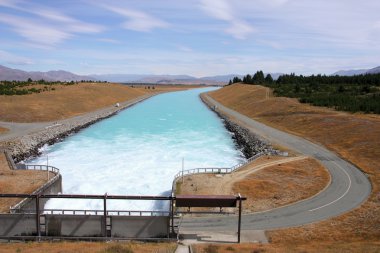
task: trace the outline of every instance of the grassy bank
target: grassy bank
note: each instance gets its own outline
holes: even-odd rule
[[[161,253],[173,253],[176,248],[176,243],[146,243],[124,242],[64,242],[44,242],[40,243],[36,242],[22,243],[4,243],[0,244],[0,253],[16,252],[17,253],[38,253],[42,252],[57,253],[70,253],[74,252],[79,253],[144,253],[148,252]]]
[[[380,172],[378,166],[380,162],[380,117],[376,115],[353,114],[340,112],[329,109],[302,104],[295,99],[280,97],[273,97],[271,90],[265,87],[252,85],[234,84],[209,94],[215,99],[225,105],[247,116],[279,129],[305,138],[325,146],[356,165],[368,175],[372,183],[373,189],[369,199],[360,207],[344,215],[321,222],[300,227],[268,232],[271,241],[278,244],[302,244],[312,241],[322,243],[330,242],[332,244],[339,242],[355,242],[359,243],[373,241],[379,241],[380,235]]]
[[[140,85],[132,87],[120,84],[104,83],[79,83],[71,85],[57,84],[44,90],[43,86],[33,85],[34,88],[43,89],[39,92],[22,95],[0,95],[0,121],[17,122],[39,122],[60,120],[90,112],[122,102],[140,97],[147,94],[182,90],[199,86],[164,86]]]

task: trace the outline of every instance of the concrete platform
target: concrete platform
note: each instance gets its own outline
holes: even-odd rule
[[[237,243],[237,232],[225,231],[216,232],[210,231],[199,231],[195,233],[191,232],[181,231],[180,234],[180,242],[185,245],[188,245],[198,243]],[[241,231],[241,242],[248,243],[246,242],[255,243],[268,243],[265,233],[265,231],[261,230],[249,230],[245,231]]]

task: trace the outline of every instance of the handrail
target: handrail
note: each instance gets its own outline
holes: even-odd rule
[[[17,169],[21,170],[25,169],[26,170],[42,170],[54,173],[56,175],[55,176],[51,178],[44,184],[37,189],[31,194],[38,194],[51,185],[57,180],[59,179],[60,175],[59,169],[53,166],[43,165],[32,165],[22,164],[18,164],[16,165]],[[25,198],[13,206],[10,207],[10,212],[12,213],[21,208],[24,204],[28,202],[30,200],[27,198]]]
[[[169,216],[170,212],[168,211],[152,211],[132,210],[107,210],[107,215],[110,216],[159,216],[157,215],[165,216]],[[44,209],[42,210],[43,214],[47,214],[54,215],[54,214],[63,215],[104,215],[104,210],[97,210],[77,209]]]
[[[174,177],[174,181],[180,177],[195,174],[209,173],[222,174],[228,174],[240,168],[265,154],[263,152],[259,152],[245,161],[229,168],[195,168],[182,171],[179,171]]]
[[[24,170],[41,170],[48,171],[52,172],[56,174],[59,174],[59,169],[53,166],[43,165],[24,164],[23,164],[18,164],[16,165],[17,169]]]

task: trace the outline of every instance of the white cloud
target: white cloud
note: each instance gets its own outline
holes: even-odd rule
[[[16,65],[30,65],[34,63],[33,60],[29,59],[30,58],[20,56],[10,53],[6,51],[0,50],[0,60],[5,63],[7,64]]]
[[[114,44],[121,44],[121,41],[109,38],[101,38],[97,39],[97,41],[109,43]]]
[[[231,23],[231,26],[226,29],[226,33],[230,34],[234,37],[238,39],[245,39],[247,35],[255,31],[250,25],[242,21],[236,21],[236,20]]]
[[[223,0],[219,1],[207,0],[201,0],[201,6],[200,4],[201,9],[211,16],[218,19],[227,21],[231,21],[235,18],[233,18],[233,14],[231,11],[231,6],[227,3],[228,2]]]
[[[255,31],[253,27],[246,22],[240,19],[236,13],[234,13],[233,8],[226,0],[217,0],[219,1],[211,0],[201,0],[200,8],[208,15],[217,19],[225,21],[229,23],[229,27],[224,30],[227,34],[233,35],[232,36],[237,39],[246,39],[248,35]]]
[[[98,5],[110,11],[120,15],[129,19],[122,24],[125,29],[143,32],[148,32],[154,29],[159,28],[165,28],[169,26],[167,22],[152,16],[144,12],[123,7],[102,4]]]
[[[27,6],[27,2],[21,1],[0,0],[0,6],[3,6],[17,10],[17,11],[30,13],[43,19],[31,18],[22,18],[17,16],[4,14],[0,15],[0,22],[5,23],[12,27],[15,32],[32,42],[42,45],[48,45],[52,46],[62,42],[67,39],[71,38],[76,33],[99,33],[105,29],[101,26],[83,22],[68,16],[53,9],[50,9],[43,6],[33,4]]]
[[[54,27],[40,23],[30,19],[21,18],[14,16],[4,14],[0,16],[0,22],[5,23],[13,27],[14,31],[23,37],[33,42],[43,44],[53,45],[62,42],[62,41],[71,37],[71,34],[57,29]]]
[[[28,11],[39,16],[61,24],[63,29],[69,31],[69,32],[82,33],[98,33],[104,30],[104,27],[99,25],[87,23],[78,20],[70,17],[54,10],[46,8],[39,7],[37,8],[33,8]]]
[[[189,47],[182,45],[177,45],[177,47],[180,51],[185,52],[193,52],[193,50]]]
[[[11,0],[0,0],[0,6],[9,7],[13,8],[14,7],[16,6],[19,1]]]

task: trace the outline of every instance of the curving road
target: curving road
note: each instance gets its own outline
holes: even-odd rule
[[[242,230],[263,230],[296,226],[323,220],[346,212],[358,206],[366,200],[371,191],[371,185],[368,179],[358,168],[337,156],[337,155],[323,147],[301,138],[278,130],[260,123],[222,105],[207,95],[203,97],[211,104],[217,106],[217,110],[245,127],[256,134],[259,135],[273,143],[286,147],[301,154],[313,157],[321,162],[328,170],[331,175],[331,184],[323,191],[314,197],[291,205],[263,212],[244,215],[242,219]],[[181,229],[188,231],[226,231],[236,230],[237,222],[236,217],[190,218],[187,217],[183,219]]]

